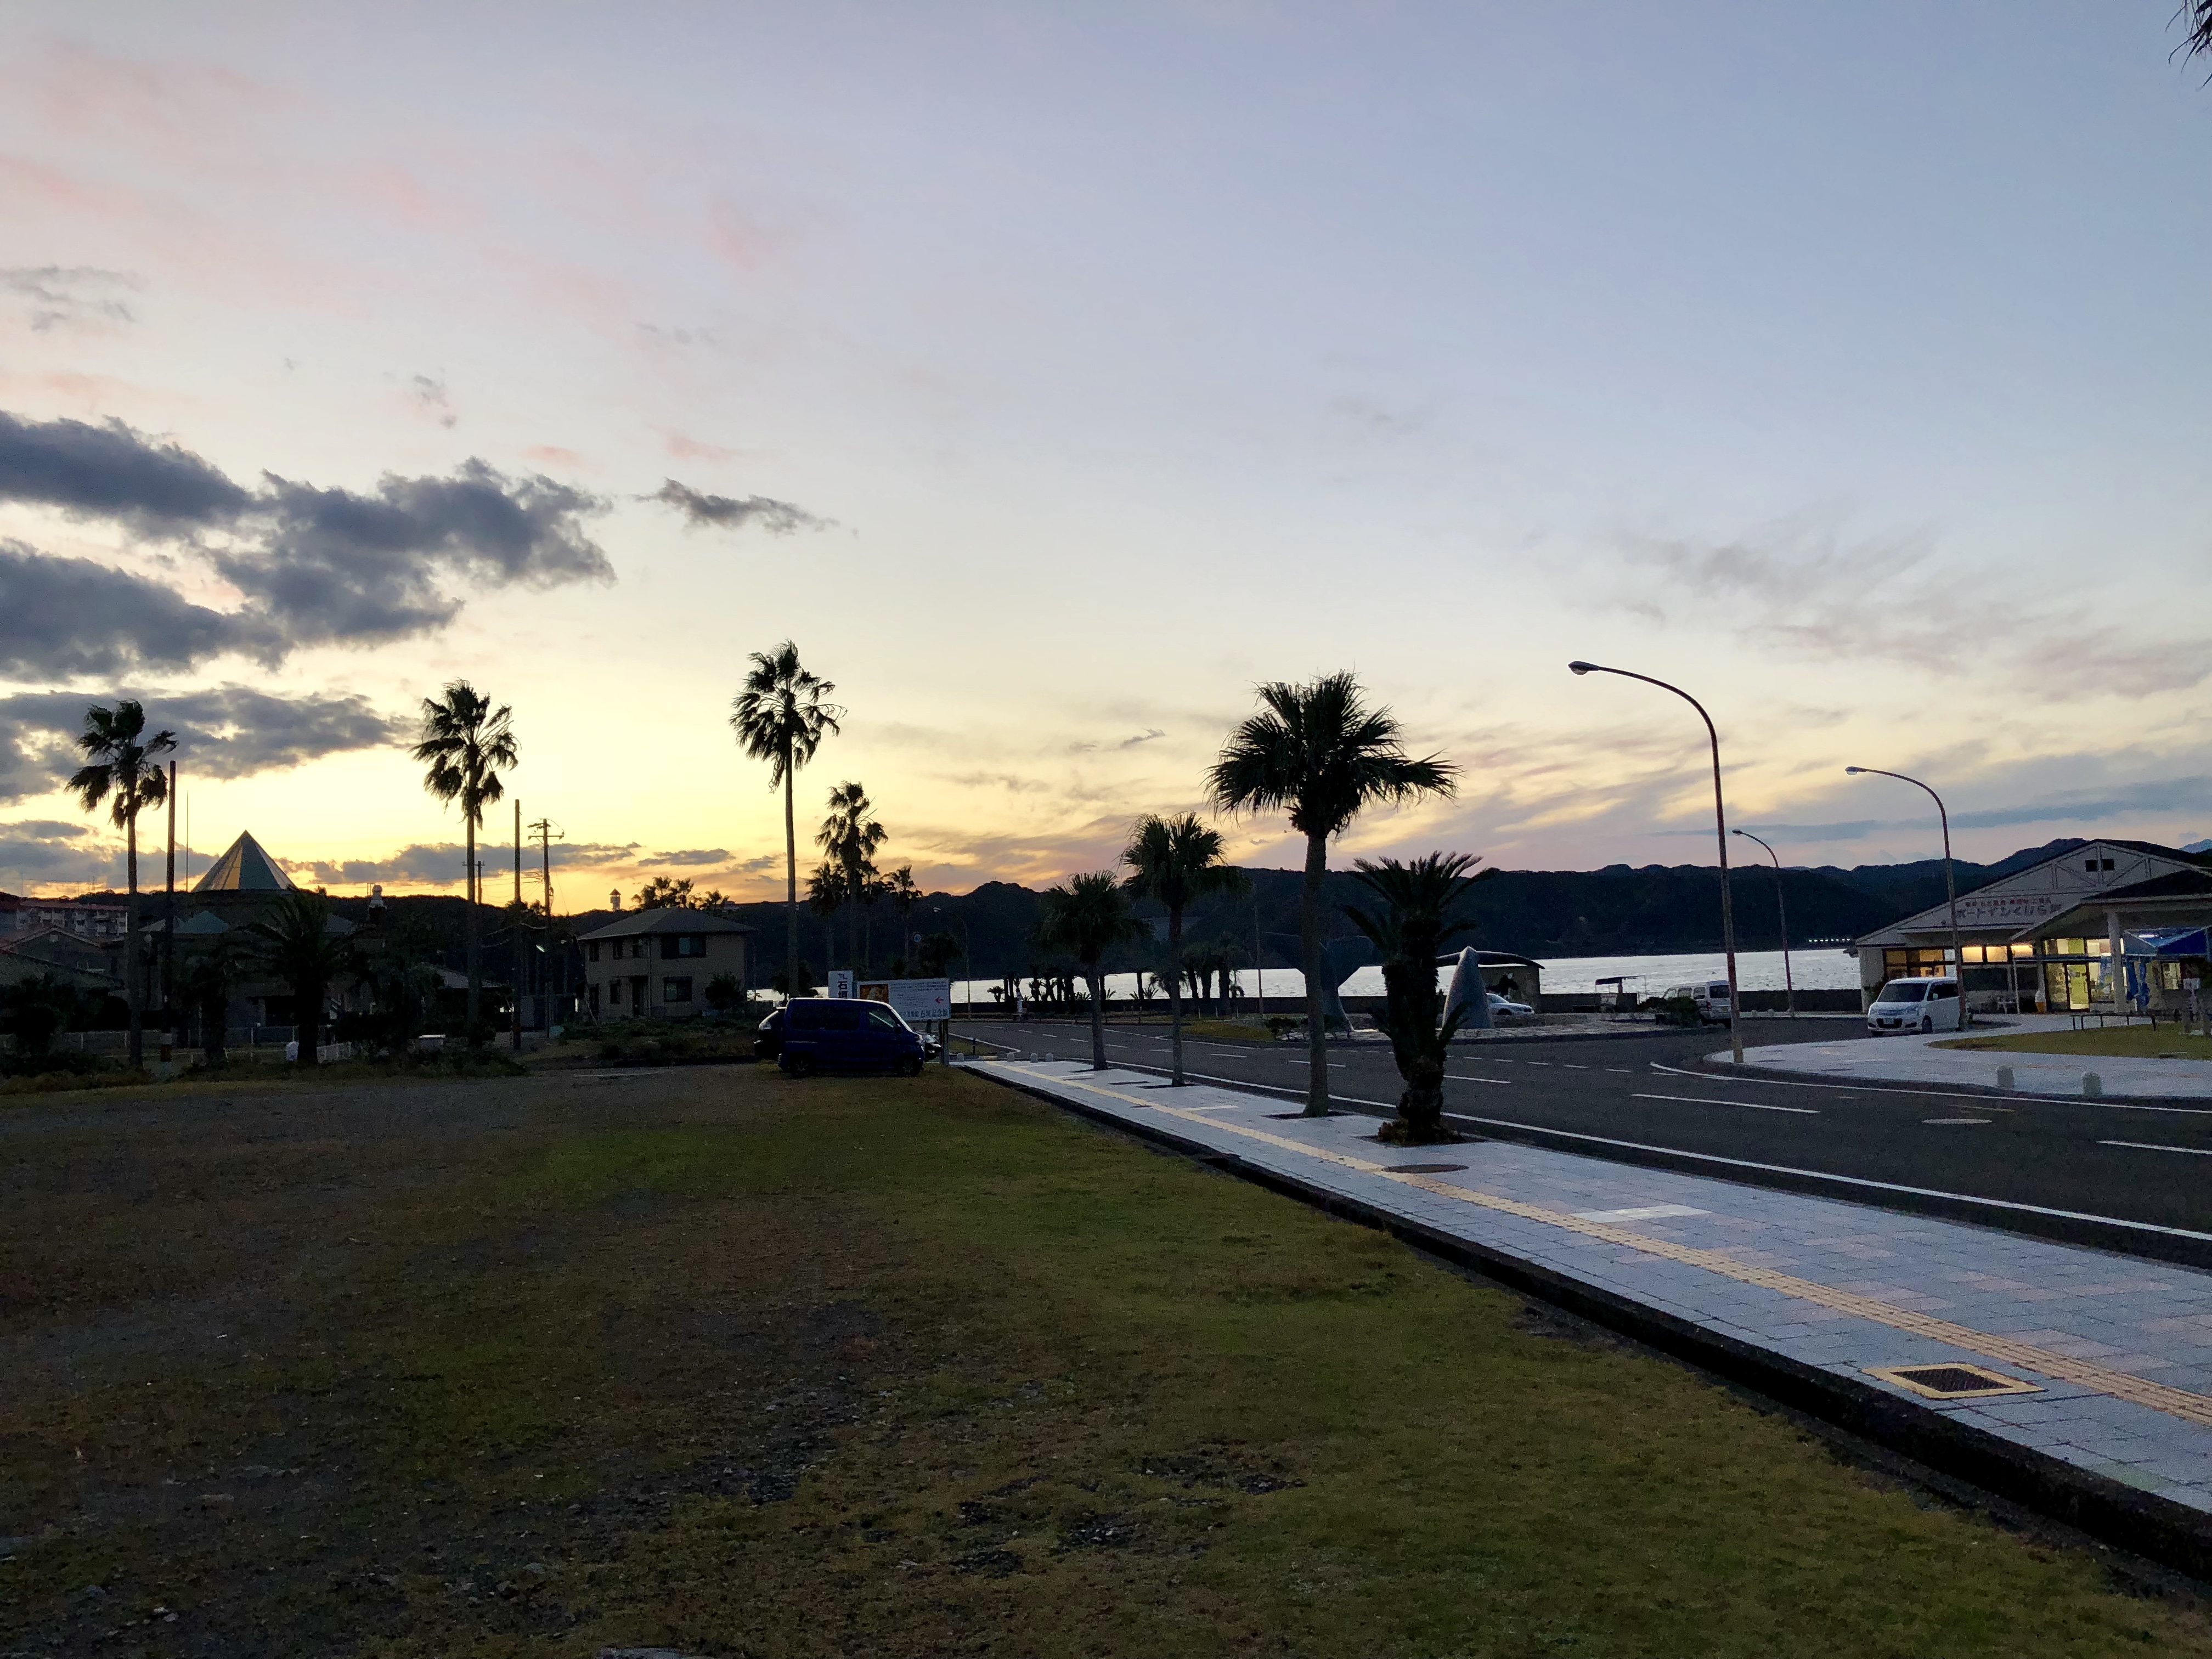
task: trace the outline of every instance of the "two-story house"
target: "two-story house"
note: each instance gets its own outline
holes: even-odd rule
[[[586,988],[585,1012],[593,1018],[683,1018],[708,1011],[704,991],[709,981],[728,974],[742,987],[746,981],[750,927],[724,915],[699,910],[657,908],[627,915],[580,939]]]

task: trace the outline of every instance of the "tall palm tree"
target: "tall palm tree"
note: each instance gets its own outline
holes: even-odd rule
[[[869,899],[868,883],[876,874],[872,857],[888,838],[888,830],[874,818],[872,805],[860,782],[848,781],[832,790],[828,801],[830,811],[815,838],[817,844],[833,858],[844,873],[844,895],[852,909],[850,926],[851,959],[856,971],[860,968],[862,912]]]
[[[813,759],[824,734],[839,732],[843,709],[826,702],[836,685],[803,668],[794,643],[787,639],[771,653],[752,653],[751,667],[733,703],[730,723],[747,756],[771,763],[770,789],[781,786],[785,792],[787,890],[787,985],[801,983],[793,791],[796,770]]]
[[[1431,1145],[1449,1139],[1441,1124],[1445,1061],[1459,1016],[1443,1018],[1443,996],[1437,985],[1438,956],[1445,942],[1473,927],[1459,908],[1474,882],[1465,873],[1478,860],[1472,855],[1431,853],[1407,864],[1393,859],[1357,860],[1356,879],[1378,903],[1372,910],[1347,904],[1346,913],[1362,933],[1382,951],[1386,994],[1384,1016],[1378,1023],[1392,1043],[1395,1061],[1405,1085],[1395,1118],[1381,1131],[1382,1139],[1401,1145]]]
[[[899,917],[899,945],[896,955],[901,958],[908,958],[915,951],[916,943],[911,936],[911,913],[914,906],[925,895],[914,881],[910,865],[902,865],[890,872],[882,884],[882,893],[893,905]]]
[[[1121,859],[1130,872],[1123,884],[1133,898],[1159,902],[1168,911],[1167,972],[1171,1021],[1171,1085],[1185,1085],[1182,1045],[1182,929],[1185,908],[1195,899],[1243,890],[1246,878],[1223,861],[1224,842],[1220,832],[1201,823],[1193,814],[1165,818],[1151,814],[1138,821]]]
[[[331,907],[319,894],[297,890],[287,893],[247,930],[252,936],[252,948],[258,964],[289,987],[294,1000],[298,1065],[309,1067],[317,1064],[324,1006],[330,985],[355,963],[350,941],[330,931]]]
[[[112,822],[126,831],[126,876],[128,893],[125,980],[128,1023],[128,1057],[131,1066],[140,1066],[143,1055],[142,976],[139,952],[137,823],[143,809],[161,805],[167,799],[167,778],[157,757],[177,748],[173,732],[165,729],[147,736],[143,707],[137,701],[124,699],[112,709],[96,705],[88,709],[76,744],[88,761],[70,777],[67,787],[77,794],[85,811],[93,812],[107,802]]]
[[[2178,52],[2185,59],[2212,55],[2212,0],[2184,0],[2174,20],[2185,23],[2185,40]]]
[[[505,790],[497,772],[517,765],[517,749],[510,706],[495,706],[464,679],[449,683],[441,698],[423,700],[418,741],[411,752],[414,759],[427,765],[425,788],[441,801],[459,801],[465,819],[468,875],[466,918],[468,1043],[473,1047],[481,1038],[482,965],[475,856],[476,837],[486,807],[502,799]]]
[[[1301,898],[1302,962],[1307,1006],[1310,1079],[1305,1115],[1323,1115],[1328,1111],[1326,1046],[1320,994],[1322,969],[1321,922],[1328,843],[1368,805],[1455,793],[1458,768],[1437,757],[1412,758],[1402,749],[1400,724],[1388,708],[1368,709],[1353,675],[1340,672],[1304,684],[1269,683],[1257,689],[1262,708],[1234,730],[1208,776],[1216,807],[1230,812],[1283,811],[1307,843]]]
[[[1149,931],[1131,913],[1127,896],[1111,872],[1076,875],[1064,886],[1054,886],[1042,895],[1037,942],[1048,950],[1067,952],[1080,964],[1091,992],[1093,1070],[1107,1069],[1103,1031],[1104,987],[1101,964],[1107,950],[1146,938]]]

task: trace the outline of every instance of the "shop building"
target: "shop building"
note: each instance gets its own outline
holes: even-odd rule
[[[2212,857],[2138,841],[2101,840],[2087,842],[1960,896],[1956,905],[1960,962],[1952,959],[1950,906],[1940,903],[1855,941],[1850,948],[1860,964],[1863,1006],[1890,980],[1959,972],[1968,1005],[1977,1012],[2065,1012],[2116,1006],[2172,976],[2179,995],[2186,965],[2179,957],[2160,957],[2143,934],[2212,925]]]

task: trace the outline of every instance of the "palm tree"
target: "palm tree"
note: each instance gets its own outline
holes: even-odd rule
[[[253,952],[259,965],[289,988],[295,1003],[298,1064],[317,1065],[324,1005],[331,983],[353,966],[354,952],[349,940],[330,931],[331,910],[327,900],[315,893],[295,890],[286,894],[247,930],[254,936]]]
[[[872,857],[888,838],[888,830],[873,817],[872,805],[862,784],[849,781],[832,790],[828,801],[830,811],[815,838],[817,844],[838,863],[844,875],[844,897],[853,908],[850,927],[851,959],[856,970],[861,967],[861,914],[869,899],[868,883],[876,874]]]
[[[1241,890],[1246,884],[1243,873],[1223,863],[1224,841],[1219,832],[1201,823],[1194,815],[1186,813],[1170,819],[1151,814],[1137,822],[1121,860],[1131,872],[1123,884],[1133,898],[1158,902],[1166,908],[1168,926],[1167,956],[1171,1024],[1171,1085],[1183,1086],[1182,967],[1184,908],[1194,899]]]
[[[831,860],[823,860],[810,875],[807,890],[808,908],[823,921],[826,958],[835,960],[833,917],[848,901],[845,873],[840,866]]]
[[[187,1005],[196,1012],[199,1021],[203,1065],[220,1068],[227,1062],[227,1019],[228,1006],[240,973],[237,952],[229,935],[221,935],[210,945],[188,955],[179,979],[179,992]]]
[[[134,1069],[143,1064],[143,1042],[138,910],[137,823],[143,808],[161,805],[167,798],[167,775],[156,757],[177,748],[173,732],[165,729],[146,737],[144,710],[138,701],[124,699],[112,709],[96,705],[88,710],[77,744],[88,761],[71,776],[66,787],[78,794],[83,810],[90,813],[109,802],[111,821],[126,831],[126,875],[129,900],[126,923],[125,988],[129,1023],[128,1060]]]
[[[902,865],[892,872],[882,883],[882,895],[892,903],[899,917],[899,945],[896,955],[903,959],[915,949],[915,942],[911,936],[911,912],[914,906],[925,895],[914,881],[910,865]]]
[[[2174,19],[2185,24],[2185,40],[2178,52],[2185,60],[2202,56],[2212,56],[2212,0],[2184,0]]]
[[[1064,886],[1055,886],[1042,895],[1037,942],[1048,950],[1067,952],[1080,964],[1091,992],[1093,1070],[1106,1070],[1103,1030],[1104,985],[1100,963],[1108,949],[1148,937],[1148,929],[1131,914],[1127,896],[1111,872],[1076,875]]]
[[[1208,776],[1216,807],[1227,812],[1284,811],[1307,842],[1301,901],[1302,964],[1306,992],[1310,1073],[1306,1115],[1323,1115],[1328,1111],[1326,1046],[1319,991],[1322,971],[1322,910],[1328,842],[1371,802],[1404,802],[1425,794],[1450,795],[1455,792],[1458,768],[1437,757],[1411,758],[1401,747],[1400,723],[1388,709],[1369,710],[1352,674],[1340,672],[1303,685],[1272,682],[1257,689],[1263,708],[1234,730]]]
[[[436,799],[460,803],[465,826],[467,867],[467,1041],[471,1047],[482,1039],[479,1020],[482,988],[482,970],[475,854],[477,834],[485,807],[501,800],[504,792],[497,770],[518,764],[511,707],[494,705],[465,681],[457,679],[447,685],[441,698],[423,700],[419,739],[412,751],[414,760],[428,764],[424,786]]]
[[[1345,911],[1358,928],[1383,952],[1386,1008],[1379,1024],[1392,1043],[1396,1063],[1405,1085],[1395,1118],[1381,1131],[1382,1139],[1398,1145],[1428,1145],[1450,1139],[1441,1125],[1444,1069],[1449,1041],[1460,1021],[1457,1012],[1446,1020],[1437,982],[1438,955],[1445,942],[1473,926],[1457,909],[1474,882],[1465,872],[1478,860],[1471,855],[1431,853],[1406,864],[1387,858],[1376,862],[1358,860],[1356,879],[1380,904],[1373,912],[1347,904]]]
[[[752,666],[733,702],[730,723],[747,756],[771,763],[770,788],[781,786],[785,791],[787,887],[787,985],[801,983],[793,791],[796,769],[812,760],[825,733],[838,733],[843,710],[824,701],[836,685],[803,669],[794,643],[787,639],[773,653],[751,653]]]

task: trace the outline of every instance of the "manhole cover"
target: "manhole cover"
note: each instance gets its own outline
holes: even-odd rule
[[[1960,1399],[2041,1392],[2039,1386],[1982,1368],[1966,1364],[1940,1364],[1912,1367],[1866,1368],[1868,1374],[1891,1382],[1924,1396],[1942,1399]]]
[[[1388,1166],[1387,1172],[1432,1175],[1465,1170],[1468,1166],[1460,1164],[1437,1163]]]

